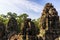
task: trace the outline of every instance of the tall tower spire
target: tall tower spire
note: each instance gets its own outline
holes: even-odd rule
[[[46,35],[46,39],[50,40],[54,40],[52,39],[56,37],[56,35],[57,37],[59,33],[58,33],[60,25],[59,27],[59,18],[58,13],[52,4],[53,3],[47,3],[44,8],[42,14],[40,22],[42,28],[44,29],[48,28],[45,35]],[[48,35],[49,38],[47,38]],[[57,35],[56,34],[57,32]],[[50,36],[49,37],[49,35],[50,35]],[[52,38],[52,36],[53,36],[53,37]]]

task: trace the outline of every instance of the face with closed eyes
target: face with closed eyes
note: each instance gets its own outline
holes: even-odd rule
[[[57,12],[55,8],[51,8],[49,11],[49,14],[53,15],[57,13]]]

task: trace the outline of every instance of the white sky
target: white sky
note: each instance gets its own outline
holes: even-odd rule
[[[36,15],[35,14],[40,12],[40,14],[43,7],[42,6],[37,4],[38,3],[28,1],[26,0],[0,0],[0,14],[7,14],[7,12],[14,12],[18,14],[25,13],[27,13],[32,19],[34,15],[35,17],[33,18],[39,18],[35,16],[38,16]],[[32,13],[35,12],[37,13]]]

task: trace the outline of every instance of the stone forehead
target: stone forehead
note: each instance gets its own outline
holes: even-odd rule
[[[52,3],[46,3],[45,7],[46,6],[49,6],[47,7],[53,6]]]

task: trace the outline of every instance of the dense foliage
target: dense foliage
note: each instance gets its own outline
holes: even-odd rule
[[[8,12],[7,14],[8,15],[0,14],[0,21],[4,23],[7,28],[7,25],[10,17],[12,17],[12,16],[16,19],[18,23],[18,28],[20,32],[21,23],[24,22],[24,21],[29,15],[25,13],[20,14],[22,15],[17,15],[17,13]],[[32,19],[32,20],[35,24],[36,27],[39,27],[39,20],[41,19],[37,18],[39,19]]]

